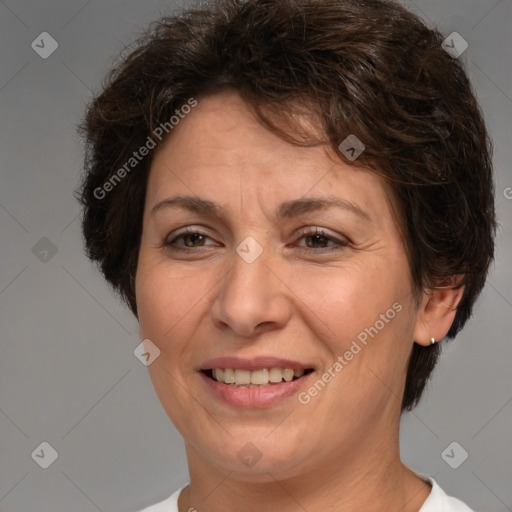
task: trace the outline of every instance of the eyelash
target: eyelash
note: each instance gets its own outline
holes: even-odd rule
[[[305,238],[318,236],[324,238],[329,242],[334,242],[334,246],[318,248],[303,247],[299,247],[300,250],[307,252],[322,253],[326,253],[341,249],[348,246],[349,242],[335,238],[325,233],[323,229],[319,228],[312,230],[310,228],[306,228],[298,233],[299,238]],[[186,230],[176,234],[176,236],[171,240],[164,243],[165,247],[173,251],[194,252],[195,248],[179,247],[175,246],[176,241],[184,238],[190,235],[199,235],[207,238],[211,238],[207,234],[196,228],[187,228]]]

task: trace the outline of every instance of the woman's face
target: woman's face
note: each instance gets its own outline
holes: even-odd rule
[[[324,147],[304,148],[290,145],[260,125],[236,92],[224,92],[200,100],[155,154],[148,182],[136,284],[137,305],[142,337],[151,340],[161,352],[148,369],[163,408],[184,437],[189,457],[203,467],[213,467],[256,481],[301,474],[357,456],[380,456],[391,439],[396,439],[408,358],[419,319],[415,309],[409,267],[383,181],[372,172],[349,165]],[[202,371],[213,367],[235,369],[236,379],[281,379],[284,374],[270,368],[314,369],[296,380],[252,389],[215,382]],[[215,362],[219,358],[239,358]]]

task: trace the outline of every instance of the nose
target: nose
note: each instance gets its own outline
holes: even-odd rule
[[[218,293],[211,306],[211,314],[215,326],[223,330],[231,329],[237,336],[250,337],[272,330],[282,328],[288,323],[292,313],[292,305],[288,297],[289,290],[279,275],[276,265],[271,265],[271,258],[266,256],[264,251],[253,263],[248,263],[235,252],[232,257],[232,266],[220,283]]]

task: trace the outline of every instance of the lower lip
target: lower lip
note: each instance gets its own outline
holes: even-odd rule
[[[283,399],[297,393],[300,388],[304,386],[309,378],[315,372],[312,372],[298,379],[292,381],[269,385],[265,387],[251,388],[243,388],[219,382],[207,376],[201,372],[199,373],[203,380],[216,397],[228,404],[236,407],[251,408],[264,408],[273,405]]]

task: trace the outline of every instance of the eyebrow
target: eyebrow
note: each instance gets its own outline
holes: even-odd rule
[[[369,214],[357,205],[344,199],[335,197],[320,197],[318,198],[303,198],[287,201],[280,204],[277,210],[276,218],[278,221],[289,218],[293,218],[309,212],[325,210],[336,207],[346,210],[372,223],[372,220]],[[224,208],[214,202],[195,196],[174,196],[158,202],[151,210],[151,216],[161,209],[168,208],[179,207],[200,215],[213,217],[221,219],[226,216]]]

